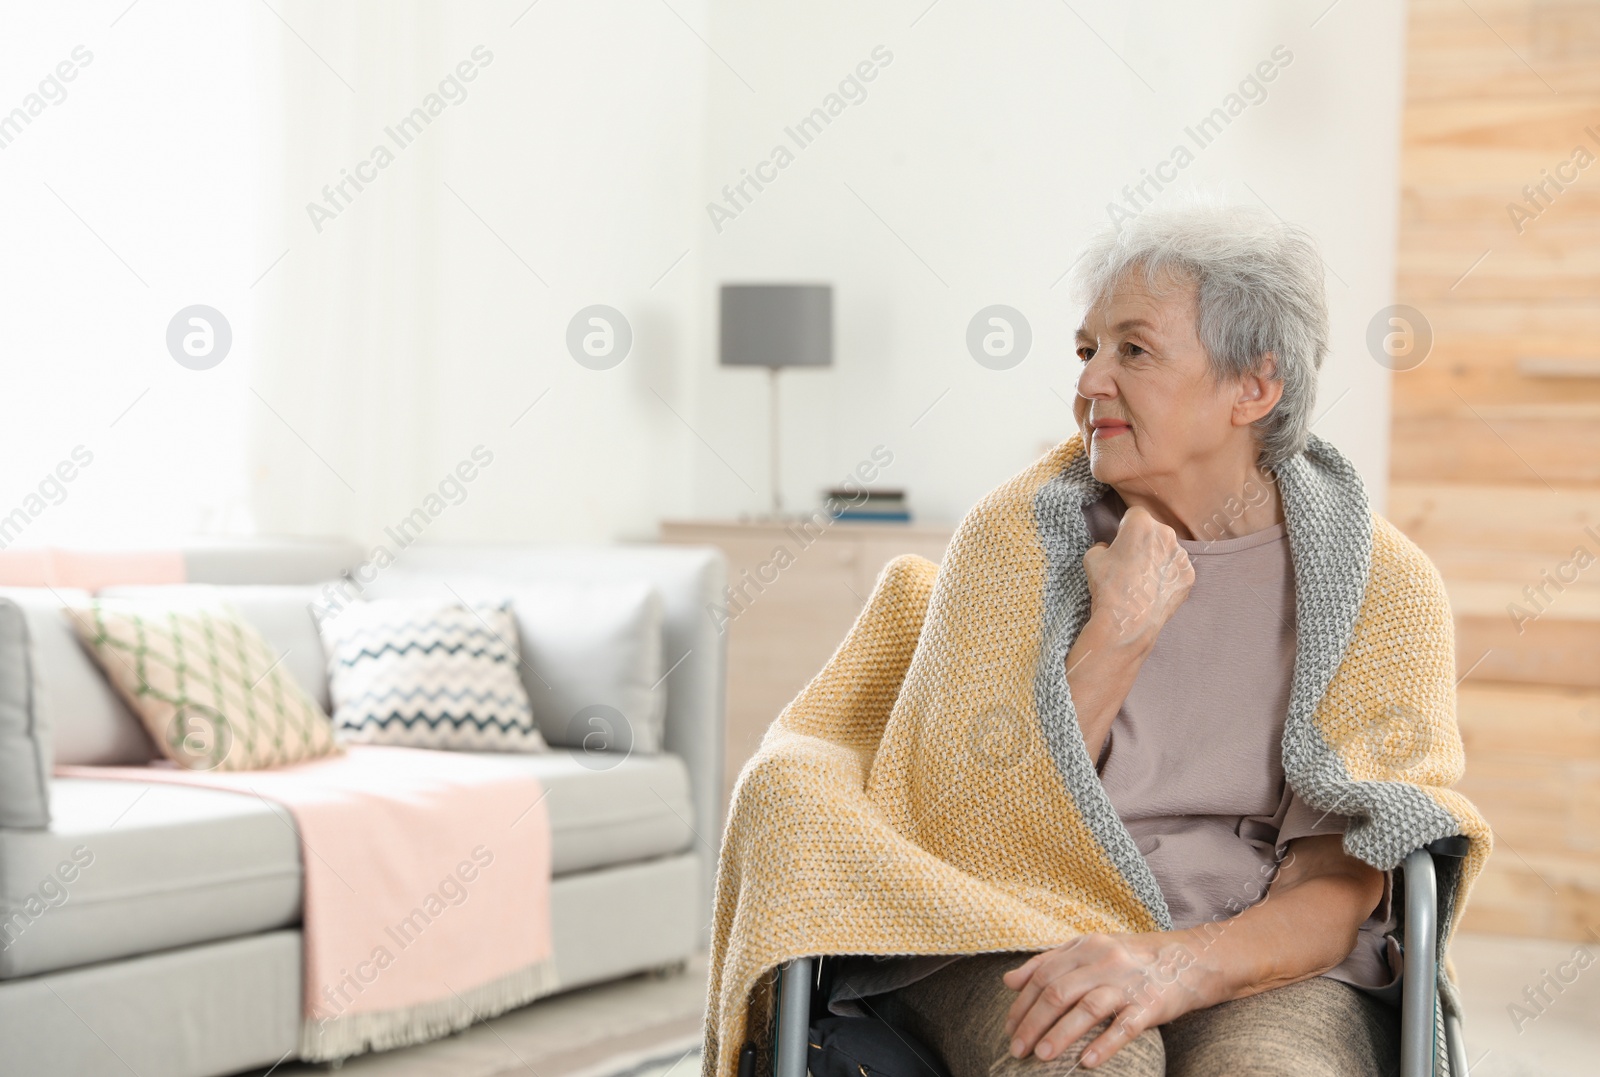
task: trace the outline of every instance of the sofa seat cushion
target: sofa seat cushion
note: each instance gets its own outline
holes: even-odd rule
[[[51,781],[51,825],[44,831],[0,831],[0,978],[10,978],[283,927],[298,922],[301,902],[300,852],[297,836],[285,818],[260,799],[224,792],[154,783],[56,778]]]
[[[475,753],[513,771],[536,776],[543,787],[552,831],[552,872],[555,876],[681,852],[695,844],[689,774],[681,758],[669,753],[645,756],[605,752],[584,752],[558,748],[537,756]]]
[[[0,980],[290,926],[300,922],[302,882],[299,839],[286,810],[253,796],[184,786],[117,780],[55,778],[50,782],[52,820],[47,830],[0,830]],[[560,749],[537,755],[480,754],[480,758],[540,779],[552,829],[552,874],[557,876],[679,853],[695,845],[688,769],[676,755],[628,756],[621,753],[579,753]]]

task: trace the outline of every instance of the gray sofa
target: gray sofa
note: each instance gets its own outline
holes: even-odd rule
[[[0,617],[0,652],[11,655],[12,668],[0,667],[0,702],[13,717],[0,735],[0,799],[10,812],[0,840],[0,1071],[11,1077],[48,1074],[207,1077],[266,1067],[294,1054],[302,1008],[300,933],[301,851],[286,812],[238,794],[178,786],[49,776],[53,764],[121,764],[151,759],[154,747],[71,635],[59,613],[60,591],[0,589],[11,623]],[[466,591],[476,586],[631,581],[650,585],[658,595],[665,713],[660,751],[636,750],[595,761],[566,750],[503,759],[536,775],[544,786],[553,835],[552,913],[556,964],[563,989],[678,963],[706,944],[722,802],[724,645],[703,610],[722,595],[726,570],[720,553],[708,549],[644,546],[570,548],[418,546],[364,585],[366,598],[405,596],[445,581]],[[276,593],[301,596],[363,562],[361,550],[342,542],[185,549],[186,574],[192,583],[254,587],[239,606],[312,689],[322,674],[314,620],[303,602],[287,606]],[[26,818],[29,783],[39,784],[49,821]]]

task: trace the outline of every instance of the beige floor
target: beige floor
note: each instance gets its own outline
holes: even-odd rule
[[[642,976],[555,996],[430,1045],[350,1060],[339,1071],[339,1077],[500,1077],[531,1073],[539,1077],[583,1077],[599,1063],[622,1053],[648,1055],[663,1047],[685,1050],[697,1043],[703,1015],[706,962],[702,953],[679,975],[660,978]],[[1545,989],[1551,1000],[1531,1005],[1523,992],[1565,964],[1570,971],[1580,943],[1465,935],[1456,941],[1454,954],[1467,1012],[1466,1033],[1474,1077],[1589,1077],[1600,1072],[1600,941],[1583,945],[1589,966],[1558,994]],[[272,1077],[330,1073],[329,1067],[285,1064]],[[673,1070],[670,1077],[697,1077],[690,1063]],[[1513,1006],[1523,1007],[1520,1023]]]
[[[1467,1020],[1465,1030],[1473,1077],[1589,1077],[1600,1072],[1600,942],[1577,943],[1490,936],[1464,936],[1455,941],[1453,956],[1462,988]],[[1545,986],[1548,1003],[1537,998],[1531,1005],[1524,991],[1541,983],[1546,972],[1557,975],[1563,966],[1577,977],[1558,993]],[[1578,971],[1580,961],[1589,967]]]
[[[420,1047],[357,1057],[346,1062],[336,1071],[340,1077],[522,1077],[582,1077],[597,1064],[622,1053],[654,1054],[657,1048],[676,1045],[683,1050],[699,1046],[705,1003],[706,956],[700,953],[678,974],[660,977],[645,974],[550,997],[443,1039]],[[286,1063],[271,1072],[273,1077],[328,1076],[332,1066]],[[698,1071],[686,1065],[675,1069],[670,1077],[696,1077]]]

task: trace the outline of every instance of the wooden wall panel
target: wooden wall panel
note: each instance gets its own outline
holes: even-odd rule
[[[1487,814],[1500,840],[1463,925],[1469,929],[1584,939],[1600,915],[1600,540],[1600,235],[1600,0],[1413,0],[1410,9],[1396,301],[1419,309],[1433,331],[1433,349],[1420,367],[1394,374],[1390,518],[1429,552],[1445,578],[1456,616],[1460,714],[1468,761],[1462,789]],[[1529,202],[1529,191],[1554,174],[1561,187],[1549,184]],[[1552,572],[1570,578],[1552,587]],[[1518,221],[1511,206],[1530,211]]]
[[[1408,39],[1407,102],[1500,100],[1549,97],[1559,94],[1600,93],[1600,66],[1594,65],[1594,54],[1600,51],[1600,15],[1593,4],[1582,0],[1473,0],[1470,5],[1457,0],[1411,0]]]

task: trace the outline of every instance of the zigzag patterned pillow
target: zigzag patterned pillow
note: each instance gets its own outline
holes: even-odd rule
[[[447,749],[536,752],[547,750],[516,668],[520,660],[516,621],[508,605],[471,607],[422,602],[375,601],[353,603],[319,625],[328,659],[333,719],[342,739],[355,742]]]

